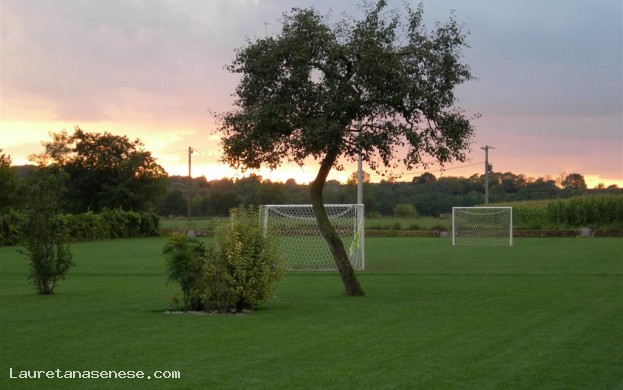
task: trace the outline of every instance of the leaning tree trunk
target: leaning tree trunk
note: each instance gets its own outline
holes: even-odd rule
[[[361,287],[350,262],[342,241],[329,220],[328,215],[324,206],[323,195],[323,189],[328,175],[337,158],[337,151],[330,151],[323,160],[319,171],[311,186],[311,197],[313,208],[321,234],[327,242],[344,285],[346,295],[359,296],[364,295],[364,291]]]

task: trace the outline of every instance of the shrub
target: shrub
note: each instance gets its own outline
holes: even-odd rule
[[[394,211],[394,215],[397,217],[417,217],[418,215],[417,211],[414,205],[410,204],[399,204],[395,206]]]
[[[55,288],[59,280],[65,279],[66,272],[74,265],[73,258],[69,245],[66,231],[57,223],[50,224],[50,220],[46,217],[34,216],[29,221],[28,238],[24,239],[26,251],[23,251],[30,262],[29,279],[32,280],[39,294],[46,295],[53,294]]]
[[[201,298],[203,288],[204,290],[202,277],[206,251],[202,243],[196,239],[180,234],[172,236],[164,247],[163,251],[166,261],[168,280],[178,282],[183,292],[184,310],[204,310],[204,305]]]
[[[278,250],[278,244],[274,235],[270,233],[264,234],[260,225],[256,209],[239,207],[231,210],[229,220],[219,223],[215,230],[215,238],[212,247],[207,251],[198,239],[180,235],[173,236],[165,246],[163,252],[166,258],[169,280],[179,282],[183,292],[185,309],[225,312],[240,312],[246,309],[254,309],[265,300],[273,296],[275,292],[275,282],[282,278],[285,272],[285,263]]]
[[[159,234],[160,223],[160,219],[157,214],[150,212],[141,212],[140,231],[141,236],[158,236]]]
[[[25,213],[12,210],[4,215],[0,215],[0,246],[9,246],[18,245],[20,240],[20,235],[23,230],[26,223],[27,217]]]
[[[29,276],[40,294],[48,295],[53,293],[58,281],[65,278],[65,274],[74,263],[72,254],[69,247],[69,236],[67,230],[63,225],[57,214],[60,207],[60,200],[65,190],[64,181],[66,176],[63,172],[59,172],[53,169],[40,169],[27,178],[29,191],[26,201],[29,210],[26,224],[23,231],[23,241],[25,248],[23,252],[30,262]]]
[[[69,241],[90,241],[111,238],[126,238],[135,237],[158,236],[160,220],[156,214],[149,212],[128,212],[118,209],[110,210],[106,209],[99,213],[88,212],[81,214],[59,214],[54,217],[59,224],[66,232]],[[11,211],[4,215],[0,215],[0,246],[19,245],[19,236],[22,236],[26,225],[27,216],[25,212]]]
[[[100,218],[102,218],[103,225],[108,238],[122,238],[129,237],[128,230],[127,218],[125,218],[125,214],[122,210],[118,209],[103,209],[100,213]]]
[[[272,234],[264,234],[260,225],[257,211],[252,208],[239,207],[231,210],[229,221],[218,225],[215,232],[215,241],[208,258],[208,263],[205,269],[206,284],[205,299],[210,309],[215,309],[222,312],[227,311],[234,311],[239,312],[245,309],[255,309],[260,303],[273,296],[275,291],[275,282],[283,277],[285,270],[285,263],[279,252],[276,237]]]

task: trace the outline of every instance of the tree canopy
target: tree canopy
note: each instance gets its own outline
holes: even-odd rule
[[[364,5],[364,18],[358,21],[344,20],[333,26],[314,9],[296,9],[284,14],[280,35],[256,39],[237,51],[235,60],[227,69],[242,76],[236,91],[235,109],[222,115],[220,129],[225,161],[236,168],[259,168],[262,164],[274,169],[287,160],[302,164],[311,157],[321,162],[318,174],[311,187],[312,201],[321,231],[328,242],[345,285],[347,294],[359,295],[364,293],[357,283],[340,241],[333,233],[323,205],[322,190],[331,168],[340,168],[341,159],[354,161],[361,152],[363,160],[373,169],[403,164],[408,168],[418,165],[426,165],[430,158],[441,164],[465,160],[473,128],[461,110],[455,107],[454,87],[472,78],[469,67],[462,63],[462,49],[466,47],[465,35],[454,18],[430,31],[422,23],[423,8],[412,9],[405,5],[406,12],[388,11],[385,0],[372,5]]]
[[[52,165],[60,167],[69,175],[67,209],[72,212],[97,211],[106,208],[119,208],[138,211],[153,209],[165,191],[167,173],[144,148],[139,140],[130,141],[126,136],[119,136],[108,133],[90,133],[76,127],[73,134],[69,134],[65,131],[51,135],[52,141],[43,143],[45,152],[30,157],[41,165]]]
[[[236,92],[238,109],[225,114],[220,128],[226,161],[237,167],[258,168],[263,164],[275,169],[284,161],[294,161],[302,165],[308,156],[323,160],[345,157],[354,161],[361,150],[364,160],[375,169],[379,160],[386,166],[402,161],[408,167],[427,163],[425,157],[433,157],[442,164],[455,160],[463,161],[473,129],[461,111],[452,107],[456,102],[454,87],[472,78],[469,67],[461,63],[461,50],[466,46],[465,37],[458,23],[453,19],[429,33],[422,24],[422,7],[415,10],[407,8],[407,21],[402,20],[397,13],[384,12],[385,2],[381,1],[374,7],[366,10],[365,18],[350,25],[345,21],[332,27],[313,9],[295,9],[284,15],[283,29],[279,36],[262,38],[237,51],[235,60],[228,68],[231,72],[243,74]]]

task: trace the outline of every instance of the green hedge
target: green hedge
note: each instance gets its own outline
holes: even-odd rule
[[[158,236],[159,232],[160,219],[156,214],[148,212],[136,212],[114,209],[112,210],[104,210],[100,213],[64,214],[57,216],[60,224],[67,229],[72,241],[88,241],[115,238],[124,238]],[[13,211],[0,216],[0,246],[7,246],[18,245],[27,219],[26,213],[21,211]]]
[[[26,213],[11,210],[8,214],[0,215],[0,246],[11,246],[18,245],[20,240],[21,232],[26,223]]]

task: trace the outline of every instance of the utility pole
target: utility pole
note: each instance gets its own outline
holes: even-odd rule
[[[192,217],[191,202],[192,181],[191,172],[191,156],[193,152],[193,151],[192,147],[188,147],[188,186],[187,197],[188,205],[187,203],[188,209],[188,216],[189,226]]]
[[[485,146],[480,148],[485,151],[485,205],[489,204],[489,170],[488,153],[489,149],[495,149],[494,147],[487,145],[486,144]]]
[[[358,121],[359,133],[359,146],[358,161],[357,184],[357,204],[363,204],[363,181],[362,160],[361,147],[362,125],[362,121],[360,120]]]

